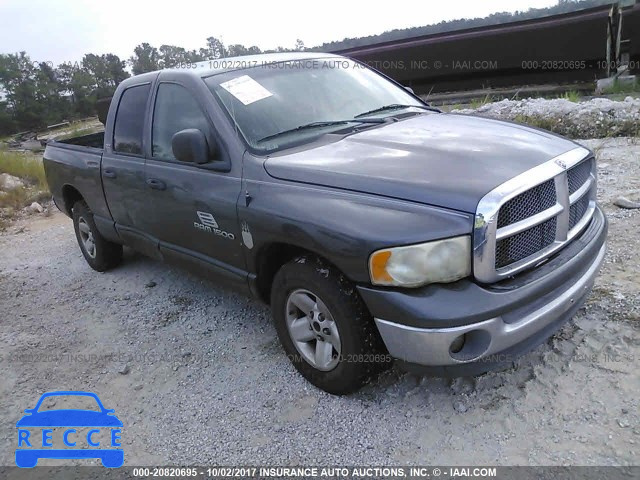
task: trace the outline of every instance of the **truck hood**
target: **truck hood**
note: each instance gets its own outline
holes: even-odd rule
[[[576,147],[575,143],[551,133],[513,123],[465,115],[425,113],[414,117],[350,135],[338,141],[302,151],[271,157],[265,163],[265,168],[271,176],[281,179],[380,195],[474,213],[479,201],[485,194],[506,181],[532,168]]]

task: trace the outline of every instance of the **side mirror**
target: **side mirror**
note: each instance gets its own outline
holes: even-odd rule
[[[412,94],[415,95],[415,94],[414,90],[410,87],[408,86],[404,86],[405,90],[406,90]]]
[[[172,138],[172,150],[176,159],[185,162],[192,162],[198,164],[204,164],[210,162],[210,150],[204,133],[198,129],[186,129],[176,133]]]

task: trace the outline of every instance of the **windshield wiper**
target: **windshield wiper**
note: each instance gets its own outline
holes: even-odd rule
[[[358,118],[363,117],[377,113],[381,112],[401,109],[412,108],[418,108],[440,113],[442,112],[438,109],[425,105],[415,105],[393,104],[389,104],[357,115],[353,118]]]
[[[378,124],[385,123],[388,121],[382,118],[378,119],[357,119],[353,119],[330,121],[319,121],[306,124],[290,129],[279,132],[262,138],[257,141],[258,143],[291,133],[315,128],[326,127],[338,125],[344,125],[350,123],[359,123]]]

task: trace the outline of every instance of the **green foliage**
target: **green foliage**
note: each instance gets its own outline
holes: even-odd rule
[[[568,91],[564,93],[561,97],[562,98],[569,101],[576,103],[580,101],[581,97],[580,93],[574,90],[570,91]]]
[[[128,63],[134,75],[166,68],[187,67],[191,64],[205,60],[263,53],[257,46],[246,47],[239,44],[226,46],[217,37],[208,37],[204,48],[190,50],[174,45],[163,45],[157,48],[148,43],[143,43],[135,47],[133,55],[126,62],[112,54],[97,55],[89,53],[84,56],[81,62],[66,62],[54,68],[45,63],[33,63],[25,51],[18,54],[0,54],[0,94],[0,120],[0,136],[27,130],[35,130],[67,120],[96,115],[96,103],[98,99],[111,96],[120,82],[130,76],[125,69]],[[297,40],[293,49],[279,47],[274,51],[305,51],[303,40]]]
[[[135,47],[134,51],[134,55],[130,57],[129,62],[132,67],[133,74],[136,75],[160,69],[160,53],[156,48],[147,43],[143,43]]]
[[[493,98],[489,95],[487,94],[484,98],[480,99],[472,99],[470,103],[470,108],[475,109],[479,108],[493,101]]]
[[[0,150],[0,173],[6,173],[20,178],[26,181],[28,184],[41,190],[48,190],[42,159],[38,156],[17,152],[9,152],[4,150]]]
[[[635,83],[621,83],[616,79],[610,87],[603,89],[602,93],[608,95],[623,94],[636,93],[640,93],[640,83],[637,79]]]
[[[24,51],[17,54],[0,54],[0,89],[4,94],[4,101],[0,102],[0,136],[19,131],[34,130],[69,119],[96,114],[95,103],[98,98],[112,95],[117,85],[130,75],[125,71],[125,63],[116,56],[111,54],[101,55],[87,54],[80,63],[64,63],[55,68],[45,63],[34,63]]]
[[[558,133],[564,133],[564,131],[559,131],[558,128],[559,126],[555,120],[550,118],[535,116],[520,115],[516,115],[513,120],[516,122],[539,128]]]
[[[32,155],[5,151],[0,149],[0,173],[6,173],[21,178],[26,185],[7,191],[0,191],[0,230],[4,229],[15,214],[15,212],[29,205],[34,202],[42,202],[50,198],[50,194],[47,186],[43,164],[40,158]]]

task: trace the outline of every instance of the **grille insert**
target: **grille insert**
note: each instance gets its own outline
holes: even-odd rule
[[[554,206],[556,203],[556,197],[555,184],[553,178],[533,188],[522,193],[505,203],[500,209],[497,227],[500,228],[523,220]]]
[[[569,222],[569,230],[573,229],[579,222],[583,217],[587,211],[589,206],[590,200],[590,196],[589,192],[586,194],[570,207]]]
[[[555,240],[557,223],[557,217],[554,217],[529,229],[497,242],[496,247],[495,268],[501,268],[526,258],[536,253],[552,244]]]
[[[567,173],[569,192],[570,195],[576,192],[589,178],[591,172],[592,166],[592,160],[587,160],[568,170]]]

